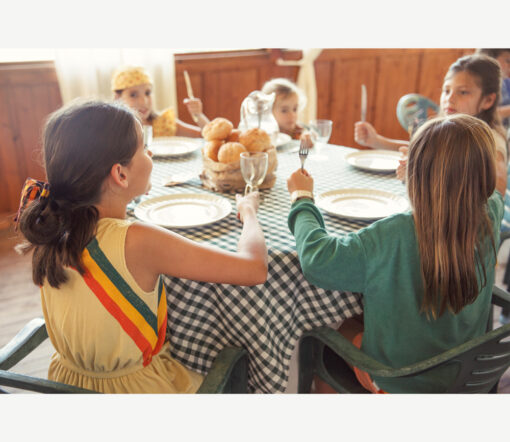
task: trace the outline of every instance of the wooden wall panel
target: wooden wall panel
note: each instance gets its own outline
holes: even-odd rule
[[[0,187],[7,190],[0,193],[0,212],[2,216],[14,214],[18,207],[20,191],[25,179],[29,176],[38,179],[44,179],[45,175],[41,159],[41,133],[44,122],[48,115],[61,106],[61,98],[54,66],[52,62],[36,62],[32,63],[10,63],[0,64]]]
[[[378,57],[378,71],[376,87],[376,104],[375,115],[371,121],[378,131],[382,128],[386,128],[384,135],[390,138],[403,139],[408,138],[408,133],[399,125],[396,115],[396,107],[400,97],[410,92],[417,91],[417,78],[419,70],[420,58],[420,54],[413,53],[409,53],[402,56],[395,54],[389,54],[387,57]]]
[[[333,80],[330,87],[333,99],[331,105],[328,115],[317,115],[321,117],[333,120],[333,129],[330,141],[335,144],[352,145],[349,141],[354,139],[354,123],[360,119],[361,109],[361,85],[365,84],[367,88],[367,118],[369,121],[374,118],[376,87],[376,60],[373,58],[368,58],[352,59],[349,58],[333,62]]]

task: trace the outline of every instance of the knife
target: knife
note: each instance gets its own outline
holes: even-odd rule
[[[366,87],[363,83],[361,86],[361,121],[365,122],[366,121],[367,103],[367,96]]]
[[[186,86],[188,97],[188,98],[193,99],[194,99],[194,97],[190,79],[189,75],[186,69],[183,72]],[[198,116],[194,114],[193,113],[192,117],[196,124],[198,121]]]
[[[186,69],[183,72],[187,90],[188,98],[193,99],[194,97],[192,88],[189,75]]]

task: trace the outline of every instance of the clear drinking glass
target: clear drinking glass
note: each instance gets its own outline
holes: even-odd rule
[[[320,155],[322,150],[323,146],[328,143],[330,137],[332,132],[332,120],[319,119],[317,120],[312,120],[309,122],[310,130],[312,134],[312,139],[314,139],[314,145],[313,152],[315,157],[322,159],[323,155]],[[328,159],[324,155],[324,159]]]
[[[240,167],[242,175],[246,183],[245,191],[244,194],[257,191],[259,185],[263,182],[267,172],[268,164],[268,156],[267,152],[242,152],[240,156]]]
[[[144,125],[143,128],[143,138],[144,146],[148,147],[152,144],[153,134],[153,130],[152,126],[148,125]]]

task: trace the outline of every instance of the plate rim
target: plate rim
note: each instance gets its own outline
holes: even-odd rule
[[[178,157],[187,155],[194,152],[200,148],[203,143],[204,139],[202,138],[175,136],[168,136],[164,137],[158,137],[154,138],[148,148],[152,152],[154,157]],[[169,140],[177,141],[184,140],[191,145],[195,144],[194,148],[185,152],[177,153],[168,152],[166,153],[156,153],[152,151],[153,145],[161,143],[161,144]]]
[[[133,211],[134,216],[139,220],[167,228],[179,229],[199,227],[216,223],[230,215],[232,211],[232,203],[225,197],[218,195],[191,193],[179,193],[177,194],[160,195],[148,199],[136,205]],[[157,223],[146,216],[147,217],[140,216],[140,213],[146,205],[157,203],[161,201],[174,200],[178,200],[181,199],[203,199],[212,201],[216,200],[225,205],[225,213],[220,217],[211,221],[208,221],[196,224],[178,225],[174,225],[167,223]],[[227,204],[228,206],[228,212],[227,209]]]
[[[329,191],[323,192],[317,196],[316,205],[326,213],[346,219],[355,220],[361,220],[365,221],[382,219],[397,213],[402,213],[410,209],[410,205],[407,199],[403,196],[390,192],[376,189],[362,188],[342,188],[340,189],[334,189]],[[378,194],[384,197],[390,197],[395,200],[403,202],[406,204],[406,208],[398,212],[395,212],[389,215],[372,217],[358,216],[350,216],[330,211],[322,204],[327,194],[337,193],[360,192],[361,190],[363,195],[371,195]]]
[[[382,169],[378,168],[368,167],[361,166],[355,163],[353,159],[358,157],[367,155],[368,156],[375,154],[380,155],[394,156],[397,160],[401,158],[400,152],[391,150],[377,149],[371,149],[367,150],[362,150],[354,152],[349,153],[345,155],[345,159],[350,165],[359,169],[364,170],[382,172],[386,172],[390,173],[396,171],[398,166],[394,169]]]
[[[292,137],[289,135],[279,131],[277,136],[283,135],[285,136],[284,138],[288,137],[288,140],[279,144],[274,143],[276,148],[283,146],[288,143],[292,141]]]

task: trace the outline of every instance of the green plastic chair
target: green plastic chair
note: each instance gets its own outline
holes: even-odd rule
[[[430,110],[433,114],[437,114],[439,110],[439,106],[429,99],[422,95],[413,93],[402,96],[397,104],[396,111],[398,120],[401,125],[406,131],[411,133],[428,119]]]
[[[10,369],[29,354],[48,338],[44,318],[35,318],[28,323],[10,342],[0,349],[0,385],[40,393],[69,393],[88,394],[97,392],[61,383],[11,372]],[[247,393],[247,353],[244,349],[229,347],[225,347],[218,355],[197,393],[208,394]],[[0,388],[0,394],[9,392]]]
[[[369,393],[358,382],[348,363],[375,376],[390,378],[409,377],[423,373],[441,365],[456,364],[459,368],[456,378],[444,393],[496,393],[499,380],[510,364],[510,340],[503,339],[510,336],[510,323],[426,360],[399,368],[393,368],[379,362],[364,353],[334,329],[327,327],[321,327],[304,333],[300,341],[298,393],[310,393],[313,379],[316,375],[340,393]],[[510,306],[510,294],[494,285],[492,303],[501,307]]]

